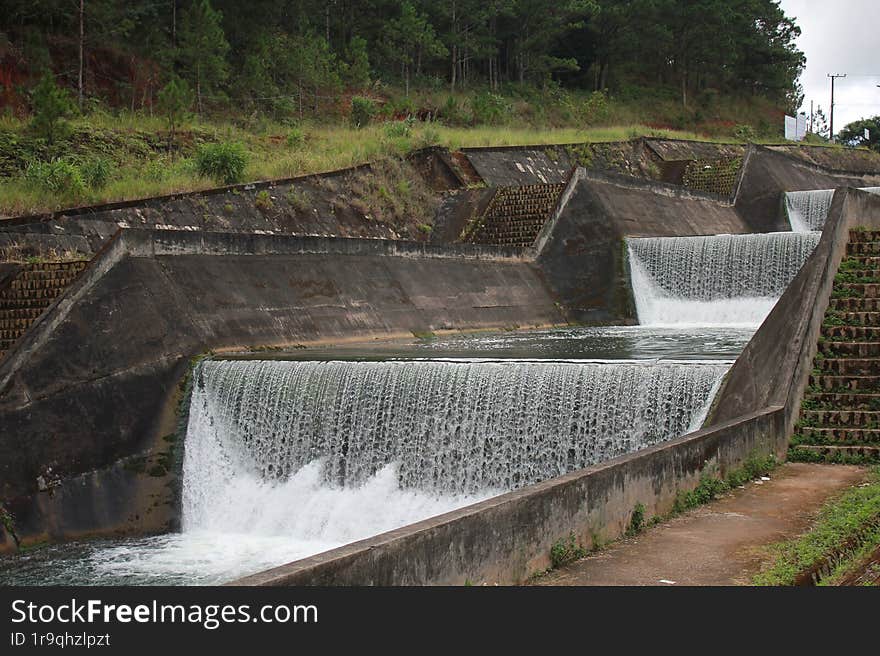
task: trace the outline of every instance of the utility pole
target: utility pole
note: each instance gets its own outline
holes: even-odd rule
[[[84,0],[80,0],[79,15],[79,60],[78,83],[78,105],[81,112],[83,105],[83,80],[84,58]]]
[[[827,75],[831,80],[831,96],[830,117],[829,140],[834,142],[834,96],[835,80],[838,78],[846,78],[847,74],[829,74]]]
[[[813,131],[814,121],[814,102],[815,101],[811,100],[810,121],[809,127],[809,131],[812,135]]]

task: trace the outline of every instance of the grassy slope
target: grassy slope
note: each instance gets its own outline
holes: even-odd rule
[[[755,583],[761,585],[793,585],[802,574],[820,566],[829,572],[821,579],[820,584],[833,584],[842,578],[880,545],[880,468],[875,468],[869,481],[861,486],[852,488],[839,497],[827,503],[811,531],[797,539],[775,545],[772,549],[774,556],[772,564],[755,578]]]
[[[603,107],[599,119],[583,110],[586,97],[563,93],[563,97],[512,101],[501,126],[450,127],[439,123],[417,123],[408,136],[398,136],[381,122],[360,130],[350,129],[342,112],[335,112],[320,123],[303,123],[298,130],[304,138],[296,144],[288,139],[293,127],[261,118],[192,119],[183,126],[179,152],[172,158],[167,151],[167,133],[163,119],[138,114],[98,112],[70,121],[71,136],[51,149],[33,136],[26,121],[0,116],[0,216],[12,216],[111,201],[124,200],[213,187],[217,183],[196,175],[190,157],[201,142],[232,141],[243,143],[249,155],[244,180],[274,179],[344,168],[388,156],[397,156],[426,145],[442,145],[453,149],[480,146],[617,141],[644,135],[705,140],[730,141],[737,124],[767,125],[772,109],[758,101],[719,103],[715,111],[693,110],[685,113],[674,101],[611,102]],[[29,162],[60,157],[77,161],[100,156],[111,161],[114,169],[106,187],[77,195],[47,191],[27,182],[22,175]],[[440,106],[441,96],[414,96],[412,107]],[[459,105],[467,118],[468,96],[460,97]],[[694,126],[694,131],[668,129],[685,125]]]

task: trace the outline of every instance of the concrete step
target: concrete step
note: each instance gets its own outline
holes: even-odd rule
[[[835,278],[835,284],[846,282],[875,283],[880,282],[880,271],[875,271],[872,269],[863,269],[858,271],[847,271],[839,272]]]
[[[834,298],[830,299],[829,308],[836,312],[880,312],[880,299],[850,297],[848,298]]]
[[[880,428],[880,411],[850,410],[804,410],[801,414],[801,420],[811,427],[826,428]]]
[[[880,312],[860,311],[854,312],[843,312],[838,315],[844,322],[850,325],[875,326],[880,326]]]
[[[812,444],[820,445],[840,443],[845,444],[876,444],[880,447],[880,429],[837,427],[802,427],[800,432],[806,442]]]
[[[805,400],[823,409],[830,410],[836,410],[845,409],[849,411],[863,410],[868,411],[880,411],[880,394],[862,393],[836,393],[832,392],[818,393],[814,393],[810,392],[805,395]]]
[[[819,344],[819,352],[828,357],[847,358],[845,357],[864,358],[880,358],[880,342],[857,342],[835,341],[825,340]]]
[[[816,367],[822,371],[834,375],[854,376],[873,375],[880,376],[880,359],[876,358],[821,358],[816,363]]]
[[[851,446],[827,445],[798,445],[798,449],[810,451],[831,461],[836,461],[860,458],[874,461],[880,458],[880,446],[867,445]]]
[[[852,242],[847,244],[847,255],[852,256],[876,256],[880,255],[880,241],[872,241]]]
[[[862,255],[852,256],[845,259],[844,262],[849,261],[857,263],[867,268],[880,269],[880,256]]]
[[[875,341],[880,342],[880,328],[875,327],[838,325],[836,326],[823,326],[822,330],[822,334],[828,341]]]
[[[880,376],[830,375],[825,374],[819,375],[811,374],[809,380],[809,385],[823,391],[880,391]]]
[[[834,290],[845,293],[845,297],[872,298],[880,298],[880,283],[835,283]]]
[[[849,232],[849,243],[875,242],[880,241],[880,231],[864,229],[851,229]]]

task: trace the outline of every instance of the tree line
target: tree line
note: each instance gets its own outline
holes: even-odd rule
[[[400,86],[408,96],[412,87],[453,92],[478,88],[502,93],[508,85],[561,85],[567,88],[609,91],[663,89],[686,106],[712,94],[764,96],[792,112],[802,98],[797,80],[806,60],[794,43],[801,31],[774,0],[392,0],[135,0],[5,0],[0,22],[0,65],[27,69],[32,76],[48,69],[83,98],[94,97],[136,109],[154,105],[158,91],[172,79],[183,79],[193,91],[197,109],[233,107],[276,112],[320,113],[323,99],[337,96],[344,88],[363,89],[378,80]]]

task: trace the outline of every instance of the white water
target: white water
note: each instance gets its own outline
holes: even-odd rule
[[[703,326],[756,327],[760,325],[818,243],[819,233],[784,233],[631,239],[627,240],[633,294],[640,324],[652,326]]]
[[[786,210],[790,225],[793,232],[800,232],[821,231],[825,223],[833,200],[834,190],[812,190],[808,191],[785,192]],[[860,189],[869,193],[880,194],[880,187],[868,187]]]
[[[216,584],[302,558],[477,502],[496,493],[489,489],[478,495],[437,495],[399,488],[396,465],[387,465],[360,485],[347,487],[332,486],[325,481],[320,460],[303,467],[284,482],[270,482],[240,471],[226,480],[226,485],[213,488],[213,496],[203,497],[196,516],[186,516],[187,527],[183,533],[168,534],[102,549],[91,555],[91,566],[97,580],[176,584]],[[189,461],[187,485],[193,486],[192,467],[207,464],[200,457],[198,463]]]
[[[699,426],[729,362],[620,361],[616,362],[432,360],[375,362],[206,361],[198,368],[192,397],[183,468],[183,532],[100,549],[90,556],[96,580],[125,578],[139,582],[216,583],[298,559],[477,502],[482,499],[681,435]]]

